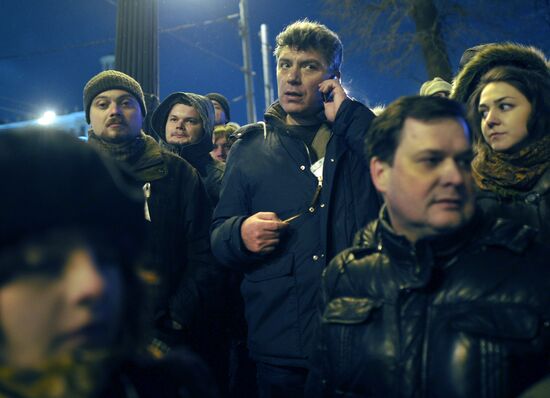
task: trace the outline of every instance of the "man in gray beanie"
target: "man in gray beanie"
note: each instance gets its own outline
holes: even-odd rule
[[[209,153],[213,149],[212,134],[214,127],[214,108],[211,102],[207,97],[193,93],[177,92],[168,96],[153,113],[152,120],[152,126],[159,139],[162,147],[177,154],[196,168],[206,188],[213,207],[218,203],[221,183],[225,168],[225,164],[212,158]]]
[[[146,246],[148,263],[161,280],[156,287],[153,319],[155,328],[155,347],[165,350],[172,346],[187,342],[196,324],[197,314],[202,312],[204,298],[214,294],[221,276],[219,267],[215,267],[209,244],[209,224],[211,213],[207,195],[199,175],[186,161],[164,149],[152,138],[143,133],[142,128],[146,110],[141,87],[133,78],[121,72],[108,69],[91,78],[84,88],[83,97],[87,121],[91,124],[88,141],[90,145],[113,158],[133,173],[135,183],[145,194],[144,216],[148,231]]]

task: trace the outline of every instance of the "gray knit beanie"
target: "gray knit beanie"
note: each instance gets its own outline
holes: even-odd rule
[[[83,92],[83,104],[87,123],[90,124],[90,110],[91,104],[94,98],[101,93],[108,90],[117,89],[125,90],[134,96],[138,102],[142,112],[142,116],[145,117],[146,113],[146,106],[143,91],[139,83],[130,76],[122,72],[114,70],[106,70],[92,77],[85,86]]]

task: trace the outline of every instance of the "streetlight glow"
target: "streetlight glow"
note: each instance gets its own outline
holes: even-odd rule
[[[44,113],[38,120],[37,122],[41,125],[49,125],[53,123],[57,116],[55,112],[50,110],[45,112]]]

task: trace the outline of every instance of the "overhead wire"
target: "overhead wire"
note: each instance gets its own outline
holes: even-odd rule
[[[72,49],[92,47],[116,41],[115,38],[106,38],[108,39],[95,40],[66,46],[62,47],[38,50],[18,54],[0,55],[0,60],[5,60],[30,57],[42,55],[47,55]],[[239,14],[232,14],[214,19],[202,21],[197,23],[184,24],[169,28],[159,29],[159,33],[172,33],[181,30],[201,26],[205,26],[220,22],[230,21],[239,17]],[[185,44],[191,44],[188,42],[183,41]],[[211,55],[214,53],[210,52],[208,53]]]
[[[198,44],[174,34],[175,32],[201,26],[206,26],[222,22],[235,20],[239,18],[239,14],[235,13],[226,16],[194,23],[183,24],[168,28],[159,29],[159,33],[167,33],[175,39],[186,45],[193,47],[202,52],[223,62],[229,66],[241,72],[243,67],[227,58],[203,47]],[[16,54],[0,56],[0,61],[5,60],[10,60],[37,56],[48,55],[73,49],[86,48],[114,42],[116,38],[107,38],[105,39],[96,40],[55,48],[45,49]],[[28,114],[11,108],[1,107],[4,110],[24,114]],[[104,0],[113,5],[117,5],[109,0]]]

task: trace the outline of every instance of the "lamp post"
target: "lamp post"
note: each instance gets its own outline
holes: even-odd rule
[[[247,122],[250,123],[256,122],[256,110],[254,98],[253,69],[252,69],[250,38],[248,22],[248,0],[239,0],[239,33],[242,40],[243,62],[243,71],[245,83],[245,93],[247,108]]]
[[[150,133],[150,116],[158,104],[159,99],[158,48],[158,0],[118,0],[117,7],[116,41],[115,50],[115,69],[130,75],[140,83],[144,92],[148,114],[143,128]]]
[[[268,33],[268,28],[266,24],[262,24],[260,28],[260,32],[262,55],[263,74],[264,84],[264,92],[265,110],[269,107],[273,101],[273,87],[271,81],[271,48],[269,44]]]

